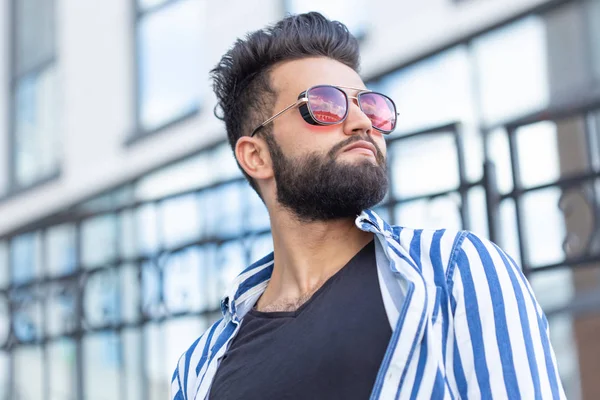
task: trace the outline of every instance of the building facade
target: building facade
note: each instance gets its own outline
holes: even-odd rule
[[[596,377],[600,364],[600,224],[600,0],[427,0],[422,2],[381,0],[311,1],[281,0],[216,2],[204,0],[7,0],[0,2],[0,334],[0,399],[167,399],[170,378],[178,356],[219,314],[219,299],[226,285],[242,268],[271,250],[268,214],[237,169],[221,122],[212,115],[215,103],[208,78],[209,71],[236,38],[292,13],[315,9],[344,22],[360,38],[363,76],[369,86],[393,96],[401,115],[396,132],[388,138],[390,192],[376,210],[395,225],[472,230],[495,241],[521,263],[547,316],[563,382],[569,399],[600,399],[600,385]]]

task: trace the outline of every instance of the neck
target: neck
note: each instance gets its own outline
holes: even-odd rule
[[[355,226],[354,218],[349,218],[329,221],[304,222],[299,220],[287,210],[271,213],[271,225],[274,247],[274,270],[269,283],[258,303],[258,307],[262,308],[273,303],[298,300],[314,292],[325,281],[346,265],[359,251],[373,239],[373,234],[362,231]]]

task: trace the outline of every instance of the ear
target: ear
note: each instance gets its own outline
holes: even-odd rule
[[[256,180],[267,179],[273,177],[272,163],[268,147],[264,140],[255,137],[243,136],[236,142],[235,153],[238,162],[247,174]]]

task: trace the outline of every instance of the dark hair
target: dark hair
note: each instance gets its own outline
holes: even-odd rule
[[[213,83],[213,89],[217,97],[217,106],[214,114],[224,121],[230,145],[234,149],[238,139],[245,135],[249,135],[254,128],[272,115],[276,94],[270,83],[270,71],[277,63],[310,57],[321,56],[336,60],[359,72],[359,52],[357,39],[350,34],[346,26],[339,22],[329,20],[317,12],[288,16],[271,26],[248,34],[245,39],[238,39],[211,72]],[[256,182],[242,170],[250,184],[260,196]],[[265,127],[262,134],[270,134],[270,127]],[[220,108],[222,113],[220,117],[216,110]]]

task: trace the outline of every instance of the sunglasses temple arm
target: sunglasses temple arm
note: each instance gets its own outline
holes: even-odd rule
[[[258,127],[257,127],[251,135],[252,136],[260,129],[267,125],[281,115],[287,111],[304,103],[308,102],[308,98],[304,97],[299,99],[294,103],[288,106],[271,117],[265,121]]]

